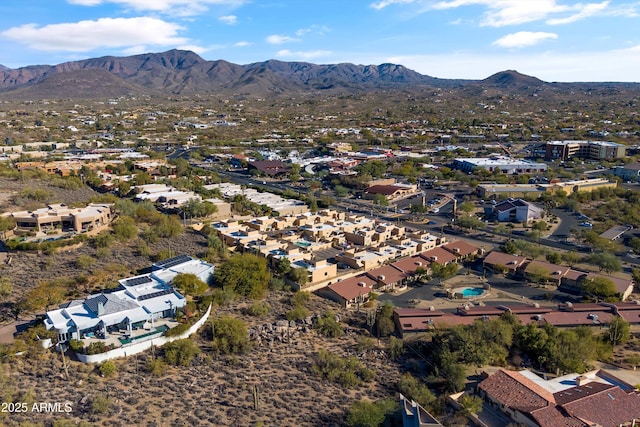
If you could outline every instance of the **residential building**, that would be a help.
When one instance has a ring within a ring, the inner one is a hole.
[[[21,211],[6,213],[2,215],[12,217],[16,224],[14,235],[34,234],[36,237],[55,234],[97,232],[107,228],[113,219],[114,215],[113,204],[92,203],[83,208],[72,208],[64,204],[51,204],[46,207],[32,211]]]
[[[321,289],[317,292],[322,295],[337,302],[346,309],[367,302],[377,283],[376,281],[365,274],[361,274],[353,277],[336,282]]]
[[[399,396],[402,415],[402,427],[439,427],[443,425],[418,403],[412,400],[408,399],[400,393]]]
[[[119,285],[113,292],[90,295],[84,299],[73,300],[60,306],[60,308],[46,313],[45,325],[47,329],[57,331],[59,342],[65,342],[71,339],[81,340],[87,337],[99,337],[106,339],[111,331],[123,329],[130,331],[139,328],[152,329],[155,320],[174,316],[175,310],[186,306],[186,298],[170,285],[177,274],[186,273],[194,274],[203,281],[209,282],[215,267],[205,262],[188,256],[182,255],[153,264],[151,272],[119,281]]]
[[[501,411],[516,423],[532,427],[589,426],[615,427],[623,425],[634,425],[640,418],[640,396],[631,385],[603,370],[593,371],[582,374],[571,374],[550,380],[542,379],[530,371],[510,371],[501,369],[478,384],[478,392],[488,404]]]
[[[514,275],[518,269],[520,269],[527,261],[526,257],[504,253],[497,251],[492,251],[483,259],[483,266],[485,270],[489,269],[495,272],[505,272]]]

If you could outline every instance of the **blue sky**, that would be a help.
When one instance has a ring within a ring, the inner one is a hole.
[[[30,65],[51,64],[108,55],[123,56],[149,52],[160,52],[175,48],[192,50],[207,60],[222,59],[241,65],[271,59],[328,64],[346,62],[361,64],[397,63],[433,77],[483,79],[498,71],[512,69],[550,81],[640,81],[640,0],[255,0],[0,0],[0,64],[13,68]]]

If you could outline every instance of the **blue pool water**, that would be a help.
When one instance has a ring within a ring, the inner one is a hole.
[[[464,298],[468,298],[475,297],[482,295],[484,293],[484,289],[480,288],[464,288],[461,292]]]
[[[308,242],[298,241],[298,242],[294,243],[298,246],[303,248],[307,248],[312,245],[310,244],[312,243]]]

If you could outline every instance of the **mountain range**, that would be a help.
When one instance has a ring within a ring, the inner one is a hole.
[[[407,89],[418,86],[439,88],[464,87],[475,89],[490,87],[514,90],[534,90],[568,84],[562,83],[548,83],[531,76],[524,75],[512,70],[500,72],[483,80],[467,80],[441,79],[421,74],[397,64],[366,65],[356,65],[348,63],[323,65],[301,62],[285,62],[274,60],[243,65],[234,64],[223,60],[207,61],[191,51],[172,50],[162,53],[152,53],[123,57],[108,56],[64,63],[56,65],[37,65],[11,69],[0,65],[0,97],[10,99],[77,98],[114,97],[133,95],[151,95],[170,94],[181,95],[221,93],[252,95],[281,94],[299,91],[312,92],[349,92],[388,89]],[[596,85],[635,85],[622,83],[588,83],[589,87]]]

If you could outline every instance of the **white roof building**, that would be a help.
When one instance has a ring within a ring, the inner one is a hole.
[[[199,279],[208,282],[213,274],[214,266],[205,262],[185,255],[181,255],[153,264],[151,273],[136,276],[119,280],[119,287],[113,292],[90,295],[83,300],[74,300],[62,305],[59,309],[46,312],[45,326],[48,330],[57,330],[60,343],[74,338],[80,340],[87,334],[92,333],[106,337],[110,327],[129,328],[136,324],[142,324],[159,318],[172,317],[176,309],[184,307],[186,303],[186,298],[172,287],[171,283],[178,274],[195,274]]]

